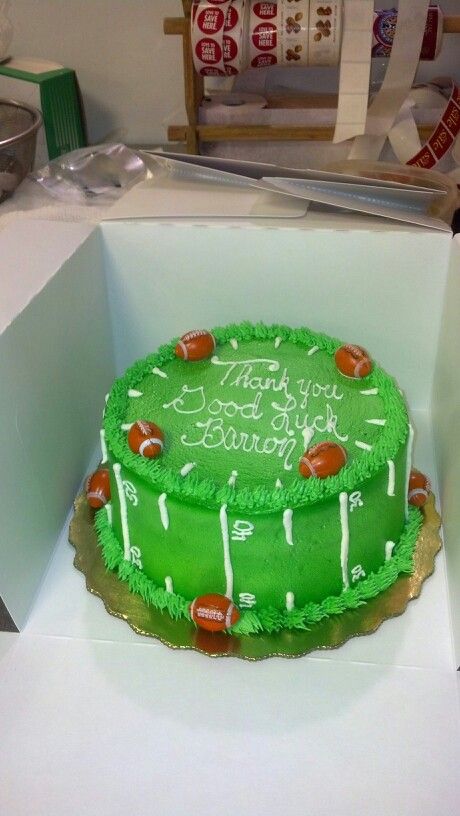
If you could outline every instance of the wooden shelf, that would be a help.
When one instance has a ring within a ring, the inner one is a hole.
[[[460,33],[460,16],[445,16],[443,22],[443,33]]]
[[[204,93],[204,79],[194,71],[190,32],[190,19],[192,0],[182,0],[184,16],[180,18],[176,17],[166,17],[163,22],[163,30],[166,35],[181,36],[183,41],[183,56],[185,103],[188,121],[188,125],[171,125],[168,129],[168,140],[174,142],[185,142],[188,153],[196,154],[200,153],[200,143],[226,141],[331,141],[335,128],[330,126],[266,125],[207,125],[199,123],[199,109]],[[333,108],[337,107],[337,94],[306,94],[301,96],[290,95],[282,96],[273,96],[268,98],[268,109],[302,109]],[[460,16],[445,16],[443,22],[443,32],[447,34],[460,33]],[[419,135],[423,141],[429,138],[434,125],[418,127]]]
[[[320,141],[331,141],[334,133],[334,127],[283,126],[263,125],[209,125],[197,124],[194,129],[199,142],[236,141],[305,141],[309,140]],[[189,126],[171,125],[168,129],[168,140],[176,142],[187,142]],[[431,134],[434,126],[422,126],[417,129],[422,140],[427,140]]]

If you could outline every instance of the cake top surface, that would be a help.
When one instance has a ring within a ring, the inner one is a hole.
[[[370,375],[355,380],[339,372],[333,355],[342,344],[335,339],[307,330],[247,323],[212,330],[217,347],[210,357],[193,362],[180,359],[175,355],[176,340],[134,365],[113,387],[107,403],[104,424],[107,442],[114,458],[161,490],[213,507],[221,505],[260,512],[311,503],[355,487],[373,475],[388,460],[394,456],[408,433],[408,416],[402,396],[393,379],[374,363]],[[299,472],[299,462],[306,450],[324,441],[340,444],[347,452],[347,464],[336,474],[324,479],[303,477]],[[132,452],[127,444],[127,431],[138,419],[155,423],[164,432],[164,449],[159,459],[146,459]]]

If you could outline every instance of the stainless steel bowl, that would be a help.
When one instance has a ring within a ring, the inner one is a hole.
[[[0,202],[11,195],[33,166],[36,145],[37,133],[42,123],[42,117],[40,112],[30,105],[12,100],[0,99]]]

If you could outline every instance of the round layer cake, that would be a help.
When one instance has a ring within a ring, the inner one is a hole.
[[[146,601],[176,617],[195,617],[197,598],[216,595],[228,600],[230,631],[244,633],[306,627],[326,616],[353,608],[387,588],[400,573],[412,570],[412,552],[421,524],[421,511],[408,505],[412,434],[404,400],[395,382],[360,349],[306,329],[244,324],[188,334],[134,365],[113,386],[106,403],[102,434],[103,464],[110,476],[110,500],[96,515],[96,527],[107,566],[118,571]]]

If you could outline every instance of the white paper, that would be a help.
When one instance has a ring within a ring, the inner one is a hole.
[[[419,61],[424,32],[426,23],[429,0],[399,0],[398,17],[395,34],[388,65],[382,85],[369,106],[366,123],[365,135],[357,137],[350,152],[350,158],[359,159],[377,160],[383,148],[387,135],[395,120],[398,113],[412,86]]]
[[[191,176],[186,174],[172,177],[164,176],[135,186],[127,198],[123,198],[108,211],[107,216],[109,220],[129,218],[260,218],[293,218],[305,215],[309,204],[308,200],[290,200],[285,196],[280,196],[278,191],[267,188],[258,189],[246,179],[246,186],[230,186],[225,181],[220,187],[216,180],[212,184],[205,174],[205,180],[197,176],[193,181]]]
[[[365,194],[363,189],[360,194],[352,184],[354,190],[350,195],[336,185],[327,188],[318,184],[312,185],[302,180],[280,179],[266,179],[266,184],[279,189],[285,193],[325,205],[357,211],[368,214],[444,231],[450,232],[450,227],[444,222],[425,213],[422,206],[422,198],[417,203],[416,192],[411,192],[411,198],[402,198],[398,207],[398,200],[392,199],[388,190],[387,197]],[[431,196],[427,191],[420,191],[420,196]]]
[[[373,0],[348,0],[345,4],[344,25],[342,41],[339,84],[337,116],[333,142],[337,143],[359,135],[365,132],[368,102],[371,61],[372,29],[374,5]]]
[[[251,162],[163,153],[154,155],[154,159],[162,169],[161,181],[163,190],[173,183],[182,183],[196,201],[196,205],[190,199],[191,215],[221,215],[222,197],[212,194],[212,199],[207,205],[205,200],[210,190],[202,186],[205,182],[227,193],[228,215],[246,217],[256,214],[252,210],[256,200],[251,201],[250,194],[246,202],[243,194],[255,189],[265,193],[277,191],[282,197],[291,196],[329,206],[368,214],[450,232],[450,227],[443,221],[428,214],[431,203],[445,192],[390,181],[358,177],[334,172],[301,170]],[[165,201],[166,216],[185,215],[175,201]],[[153,217],[159,214],[158,205],[153,202],[154,210],[146,213]],[[200,199],[205,211],[200,209]],[[281,211],[285,205],[280,201]]]
[[[269,177],[276,177],[356,183],[362,186],[368,186],[390,188],[405,190],[422,190],[431,189],[416,185],[411,185],[387,179],[368,178],[351,174],[341,173],[325,170],[292,168],[275,164],[209,156],[193,155],[165,151],[157,152],[153,151],[148,152],[143,153],[156,163],[168,169],[169,173],[173,175],[179,175],[189,179],[198,179],[223,180],[224,176],[228,175],[227,182],[231,183],[230,175],[235,178],[234,184],[240,184],[246,187],[248,178],[258,180]],[[210,169],[219,172],[209,174]]]

